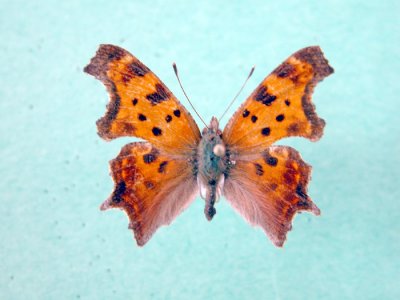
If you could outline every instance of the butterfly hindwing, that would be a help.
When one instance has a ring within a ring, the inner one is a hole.
[[[89,64],[85,67],[84,71],[94,76],[105,84],[110,94],[110,99],[105,116],[97,121],[98,132],[101,137],[108,140],[123,136],[133,136],[143,138],[162,150],[173,153],[184,154],[190,151],[197,145],[200,138],[200,132],[193,118],[155,74],[134,56],[122,48],[112,45],[101,45]]]
[[[143,246],[160,226],[169,224],[174,218],[188,206],[198,192],[196,179],[192,171],[191,163],[186,160],[177,160],[163,154],[156,148],[149,143],[141,142],[136,142],[124,146],[120,153],[115,159],[110,162],[111,172],[115,185],[114,190],[110,197],[102,204],[101,209],[116,208],[123,209],[128,215],[130,222],[129,228],[133,229],[138,246]]]
[[[236,112],[225,128],[223,134],[225,142],[230,146],[232,150],[257,152],[260,147],[268,146],[279,139],[291,136],[300,136],[315,140],[319,139],[322,135],[325,122],[316,115],[311,97],[315,85],[325,77],[334,72],[318,46],[304,48],[292,55],[269,75],[264,80]]]
[[[311,167],[304,162],[297,151],[291,147],[281,146],[271,146],[259,154],[255,154],[247,157],[242,155],[241,159],[236,161],[236,165],[231,169],[229,175],[226,179],[223,193],[234,208],[251,224],[255,226],[260,226],[266,233],[276,246],[282,246],[286,238],[286,234],[291,228],[292,219],[296,212],[303,211],[310,211],[317,215],[320,213],[319,209],[311,200],[307,193],[307,186],[310,179]]]

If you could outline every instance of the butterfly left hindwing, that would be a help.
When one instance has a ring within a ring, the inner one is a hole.
[[[139,246],[143,246],[151,237],[156,230],[162,225],[167,225],[182,211],[188,206],[198,192],[196,179],[191,170],[191,165],[189,161],[171,159],[149,143],[141,142],[136,142],[124,146],[119,155],[110,163],[112,176],[115,183],[115,188],[113,194],[101,205],[101,209],[116,208],[124,209],[128,216],[130,221],[129,228],[133,230],[137,242]]]

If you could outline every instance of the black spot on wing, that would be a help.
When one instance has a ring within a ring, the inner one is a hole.
[[[276,157],[272,156],[267,152],[265,152],[263,156],[265,162],[270,166],[276,166],[278,163],[278,159]]]
[[[307,194],[306,194],[302,185],[300,184],[298,184],[296,188],[296,194],[301,198],[305,200],[308,198]]]
[[[145,180],[147,181],[144,181],[144,184],[148,190],[149,188],[150,190],[154,188],[155,186],[153,182],[149,180]]]
[[[122,201],[122,196],[126,190],[126,185],[124,181],[120,181],[116,186],[112,195],[112,202],[114,203],[118,203]]]
[[[310,202],[302,184],[298,184],[296,188],[296,193],[300,198],[301,199],[297,202],[297,206],[303,208],[303,209],[307,209],[311,207]]]
[[[133,75],[142,77],[147,73],[150,71],[146,66],[139,61],[135,61],[129,65],[128,68],[130,72],[132,72]]]
[[[294,66],[289,63],[285,62],[279,66],[272,72],[275,74],[279,77],[281,78],[285,78],[291,75],[296,70]]]
[[[146,116],[140,113],[138,115],[138,119],[141,121],[146,121],[147,120]]]
[[[164,86],[160,84],[156,84],[156,92],[151,94],[149,94],[145,97],[152,103],[150,104],[155,105],[164,101],[168,99],[169,97],[169,93],[165,88]]]
[[[157,159],[157,155],[154,153],[148,153],[143,155],[143,159],[144,163],[149,164],[153,162]]]
[[[280,114],[276,117],[276,121],[280,122],[284,120],[284,114]]]
[[[173,111],[173,113],[176,117],[180,117],[181,113],[179,109],[177,109]]]
[[[166,161],[164,161],[159,164],[158,172],[160,173],[164,173],[166,168],[168,164],[168,162]]]
[[[262,165],[258,164],[259,163],[254,163],[255,169],[256,169],[256,173],[258,176],[262,176],[264,173],[264,169],[263,171]]]
[[[161,129],[157,127],[153,127],[152,130],[152,132],[154,136],[160,136],[162,134],[162,130]]]
[[[269,136],[270,135],[270,131],[271,131],[269,127],[266,127],[261,130],[261,134],[265,136]]]
[[[271,105],[273,101],[275,101],[277,97],[274,95],[272,95],[267,92],[267,88],[263,86],[260,86],[256,92],[255,97],[254,99],[259,102],[267,106],[269,106]]]
[[[122,49],[121,48],[109,45],[104,45],[106,46],[102,46],[102,48],[107,49],[108,52],[107,55],[108,60],[118,60],[122,58],[125,55],[125,51]]]

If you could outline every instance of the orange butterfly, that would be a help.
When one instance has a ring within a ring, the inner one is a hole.
[[[250,224],[261,227],[276,246],[282,246],[291,227],[292,219],[297,211],[309,211],[318,216],[320,211],[307,194],[307,185],[310,179],[311,167],[303,161],[295,149],[284,146],[271,146],[275,141],[288,136],[302,136],[316,142],[322,135],[325,122],[317,116],[310,98],[315,85],[334,71],[318,46],[308,47],[293,54],[267,77],[263,81],[235,113],[223,131],[219,129],[218,121],[214,116],[209,125],[201,133],[193,118],[155,74],[135,57],[122,48],[111,45],[101,45],[96,54],[83,71],[104,82],[111,97],[105,116],[97,121],[98,135],[107,140],[125,136],[135,136],[149,141],[131,143],[123,147],[119,155],[110,162],[115,188],[110,197],[101,205],[101,209],[120,208],[126,212],[130,221],[129,228],[133,230],[138,245],[143,246],[160,226],[168,224],[192,202],[198,193],[205,201],[205,215],[208,220],[212,219],[216,212],[214,205],[220,196],[224,195],[230,203]]]

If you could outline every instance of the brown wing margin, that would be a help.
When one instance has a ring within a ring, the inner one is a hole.
[[[84,71],[102,82],[106,87],[111,99],[107,106],[107,110],[105,116],[97,121],[98,131],[100,136],[106,139],[110,139],[112,137],[108,135],[112,122],[116,117],[118,113],[121,101],[121,98],[117,91],[116,84],[108,77],[107,72],[109,68],[109,64],[114,61],[119,60],[124,57],[130,55],[127,51],[121,48],[111,45],[101,45],[96,54],[91,60],[89,64],[84,69]],[[142,64],[143,72],[149,72],[148,68]]]
[[[323,119],[319,118],[315,111],[315,106],[312,102],[311,99],[314,89],[318,82],[322,81],[326,77],[333,73],[334,69],[330,66],[327,60],[324,56],[322,51],[320,47],[316,46],[312,46],[303,49],[295,53],[294,57],[301,61],[306,62],[312,66],[313,73],[312,80],[306,84],[304,94],[302,97],[302,105],[306,116],[312,125],[312,133],[309,138],[314,141],[318,140],[322,136],[325,125],[325,121]],[[282,75],[276,68],[273,73]],[[295,80],[295,77],[292,78]]]

